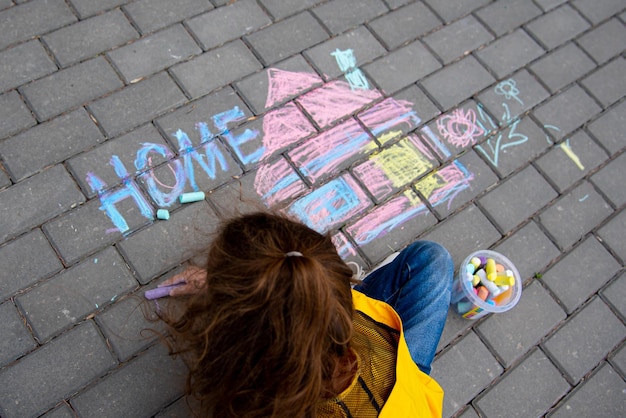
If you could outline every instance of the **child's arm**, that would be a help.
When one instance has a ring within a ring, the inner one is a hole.
[[[199,292],[205,288],[206,284],[206,272],[204,269],[194,266],[190,266],[181,273],[172,277],[160,284],[154,290],[146,292],[146,297],[152,296],[152,298],[167,296],[175,297],[178,296],[191,295]]]

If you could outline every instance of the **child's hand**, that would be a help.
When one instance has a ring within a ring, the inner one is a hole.
[[[169,296],[174,297],[178,296],[191,295],[197,293],[206,287],[206,278],[207,274],[204,269],[194,266],[190,266],[181,273],[172,277],[157,286],[159,287],[168,286],[179,284],[181,285],[172,289],[169,293]]]

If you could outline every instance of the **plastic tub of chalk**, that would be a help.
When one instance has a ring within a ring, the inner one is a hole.
[[[519,272],[513,263],[505,256],[497,252],[489,250],[480,250],[469,254],[460,265],[458,274],[454,278],[451,297],[451,307],[458,314],[467,319],[477,319],[491,313],[501,313],[512,309],[519,301],[522,291],[522,282]]]

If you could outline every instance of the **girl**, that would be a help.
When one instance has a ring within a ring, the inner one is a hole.
[[[190,368],[186,392],[199,400],[199,415],[215,417],[416,417],[441,416],[443,391],[428,374],[447,314],[453,270],[451,258],[444,248],[432,242],[416,242],[401,252],[389,263],[377,269],[353,288],[353,272],[339,256],[329,236],[320,234],[303,225],[277,215],[254,213],[225,222],[209,249],[204,268],[192,267],[164,282],[161,286],[185,283],[170,291],[170,296],[191,295],[180,314],[163,314],[162,319],[168,324],[173,352],[185,355]]]

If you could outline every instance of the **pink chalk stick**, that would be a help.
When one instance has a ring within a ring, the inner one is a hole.
[[[145,298],[151,300],[168,296],[171,290],[187,283],[181,282],[176,284],[168,286],[158,287],[154,289],[146,291],[144,294]]]

